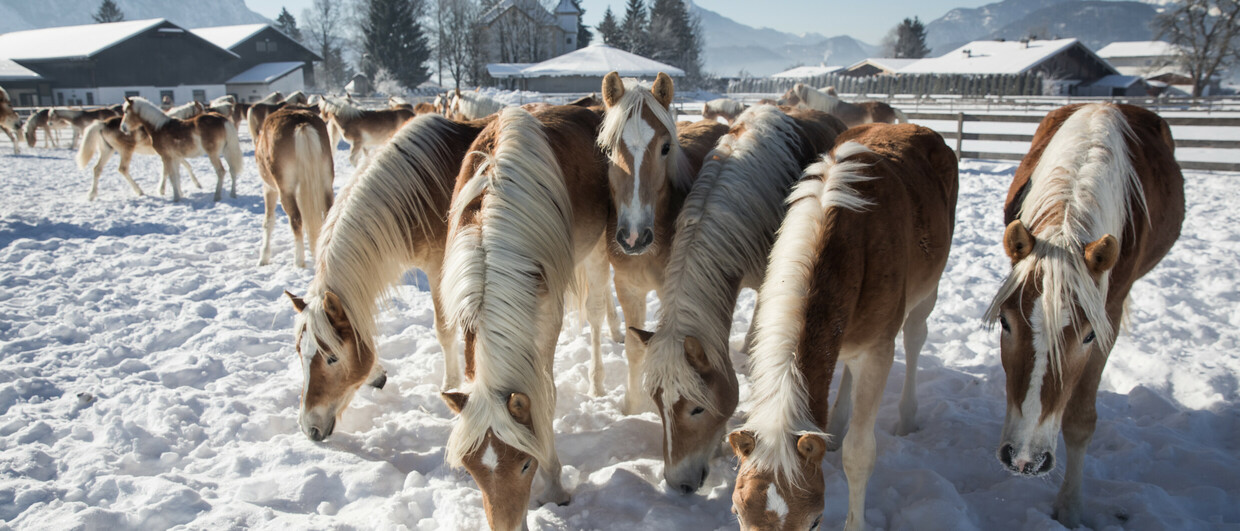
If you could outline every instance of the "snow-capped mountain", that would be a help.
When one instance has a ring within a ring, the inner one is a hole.
[[[1004,0],[976,8],[958,8],[927,24],[927,44],[931,49],[931,55],[941,55],[973,40],[990,38],[1019,39],[1034,35],[1041,37],[1076,37],[1094,50],[1114,41],[1148,40],[1155,38],[1149,26],[1155,14],[1171,0],[1114,1],[1046,0]]]
[[[816,65],[824,62],[831,65],[848,65],[877,54],[876,47],[846,35],[829,37],[816,33],[798,35],[767,28],[754,28],[692,3],[691,10],[700,18],[704,38],[705,70],[719,76],[735,76],[741,69],[755,76],[764,76],[781,71],[798,64]]]
[[[248,8],[242,0],[197,0],[193,1],[143,0],[115,0],[127,20],[164,18],[184,27],[198,27],[265,22],[269,20]],[[31,29],[87,24],[95,22],[90,16],[99,8],[100,0],[0,0],[0,33]]]

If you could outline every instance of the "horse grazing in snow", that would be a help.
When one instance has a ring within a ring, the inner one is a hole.
[[[130,185],[136,195],[143,196],[143,191],[129,174],[129,164],[134,154],[157,155],[149,137],[141,128],[130,133],[122,133],[121,128],[122,117],[118,116],[92,123],[85,129],[76,159],[79,169],[84,169],[94,156],[99,153],[99,158],[93,169],[93,178],[88,200],[93,200],[97,198],[99,180],[104,167],[114,151],[120,153],[118,171]],[[202,187],[187,160],[181,159],[181,163],[194,183],[201,191]],[[160,181],[159,195],[163,195],[168,177],[165,172]]]
[[[297,346],[305,371],[299,421],[302,431],[313,440],[320,441],[332,434],[336,422],[360,386],[367,383],[380,388],[385,380],[383,368],[377,362],[375,318],[380,302],[413,266],[426,272],[433,305],[437,337],[445,355],[444,391],[460,384],[460,365],[455,334],[444,311],[441,283],[450,198],[463,159],[486,122],[460,123],[432,114],[408,122],[341,191],[327,217],[315,262],[315,274],[303,299],[289,294],[298,315],[296,324]]]
[[[710,458],[714,455],[738,400],[738,383],[730,359],[729,335],[737,296],[743,287],[759,288],[767,263],[767,258],[785,209],[785,199],[805,167],[834,145],[835,138],[846,128],[836,118],[809,109],[786,114],[776,107],[763,105],[748,108],[707,156],[678,216],[661,299],[662,307],[655,333],[629,328],[647,348],[643,365],[644,387],[655,402],[664,428],[664,476],[671,487],[688,495],[704,485]],[[752,328],[746,339],[746,350],[753,334]]]
[[[414,113],[408,110],[400,109],[365,110],[341,99],[327,98],[321,103],[322,118],[335,128],[332,146],[338,145],[339,139],[344,138],[351,146],[350,163],[357,167],[361,155],[385,144],[408,120],[414,117]]]
[[[592,327],[593,348],[598,351],[608,269],[603,239],[608,210],[607,167],[594,142],[600,116],[577,106],[550,106],[531,113],[521,107],[506,108],[474,144],[462,168],[454,194],[444,280],[449,315],[464,331],[470,392],[443,393],[444,400],[459,417],[447,444],[447,462],[466,468],[481,489],[488,522],[493,529],[515,529],[523,526],[535,472],[542,474],[545,488],[537,503],[568,503],[570,497],[560,483],[561,466],[556,452],[552,425],[556,396],[553,368],[554,351],[563,320],[564,297],[576,275],[578,296],[587,289],[587,319]]]
[[[849,127],[870,123],[909,123],[903,112],[885,103],[876,101],[868,101],[855,104],[844,101],[836,96],[832,87],[828,87],[829,93],[817,90],[803,83],[798,83],[785,93],[781,101],[788,106],[809,108],[825,112],[838,118]]]
[[[37,143],[37,129],[43,129],[44,135],[44,148],[53,147],[58,148],[58,131],[52,127],[53,123],[50,118],[51,109],[47,108],[42,108],[34,112],[26,121],[23,128],[23,133],[30,148],[35,148]]]
[[[670,77],[661,73],[650,88],[633,80],[622,80],[614,71],[604,78],[602,92],[606,109],[597,144],[608,157],[608,175],[613,203],[606,232],[610,261],[615,270],[615,287],[626,322],[633,327],[645,327],[647,294],[654,289],[662,296],[668,260],[675,231],[675,222],[704,157],[727,130],[721,123],[704,121],[679,128],[670,109],[675,87]],[[644,347],[639,341],[630,341],[625,348],[629,372],[623,408],[625,415],[641,411],[643,402],[640,379]],[[602,392],[603,374],[591,374],[592,392],[598,397]],[[583,99],[571,104],[593,109],[597,107],[596,102]],[[613,340],[620,342],[619,333],[613,333]],[[618,321],[609,313],[614,327]],[[608,303],[608,309],[614,313],[614,306]]]
[[[78,146],[78,141],[86,127],[97,121],[109,119],[120,115],[120,113],[106,107],[89,110],[60,108],[54,108],[49,111],[48,119],[55,125],[72,127],[73,133],[70,149]]]
[[[1007,380],[1007,411],[997,458],[1013,475],[1044,476],[1055,468],[1054,454],[1061,428],[1067,449],[1066,473],[1054,505],[1055,518],[1068,528],[1080,526],[1083,514],[1081,488],[1085,450],[1096,427],[1095,401],[1100,378],[1118,333],[1129,291],[1136,281],[1154,268],[1178,238],[1185,213],[1183,178],[1174,157],[1174,143],[1166,121],[1141,107],[1100,103],[1066,106],[1049,113],[1039,126],[1030,150],[1017,170],[1004,209],[1006,228],[1002,242],[1013,267],[986,313],[987,321],[1001,324],[1000,343]]]
[[[178,202],[181,197],[179,166],[184,159],[205,154],[209,159],[217,174],[217,184],[214,196],[215,202],[221,199],[224,180],[224,166],[220,159],[221,155],[227,160],[232,179],[231,197],[236,197],[236,178],[241,169],[242,157],[236,130],[233,124],[222,116],[212,113],[202,114],[187,120],[180,120],[170,117],[152,103],[140,97],[130,97],[125,100],[120,131],[126,133],[140,129],[150,138],[153,148],[163,161],[163,173],[172,183],[173,201]]]
[[[744,529],[812,529],[821,525],[825,487],[821,464],[828,442],[827,426],[829,389],[837,362],[843,362],[853,378],[855,408],[845,437],[842,457],[848,485],[848,508],[845,530],[865,528],[865,491],[875,460],[874,425],[886,380],[895,355],[895,339],[903,328],[907,368],[897,434],[914,431],[916,361],[927,335],[927,319],[934,307],[953,234],[958,183],[956,157],[936,132],[916,125],[869,124],[841,133],[832,152],[810,168],[788,199],[789,208],[771,252],[755,321],[758,330],[749,362],[753,401],[747,422],[727,438],[741,463],[733,494],[733,507]],[[842,386],[831,416],[848,414],[840,405],[849,391]]]
[[[315,257],[321,227],[333,200],[334,167],[325,123],[314,113],[289,107],[272,113],[263,124],[264,132],[256,141],[255,156],[263,183],[265,209],[263,227],[264,235],[258,265],[267,265],[271,256],[271,240],[277,199],[283,207],[288,217],[294,240],[294,259],[297,267],[304,267],[303,223],[310,243],[311,257]]]
[[[22,124],[20,117],[14,109],[9,94],[0,86],[0,128],[9,138],[13,145],[14,154],[20,154],[18,139],[18,132],[21,128]]]
[[[733,123],[740,114],[744,111],[746,107],[743,103],[727,98],[719,98],[707,102],[704,104],[702,116],[704,120],[718,121],[716,120],[722,117],[729,125]]]

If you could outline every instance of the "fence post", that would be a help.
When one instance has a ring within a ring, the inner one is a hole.
[[[956,141],[956,146],[955,150],[957,155],[958,161],[961,157],[964,126],[964,113],[960,112],[957,116]]]

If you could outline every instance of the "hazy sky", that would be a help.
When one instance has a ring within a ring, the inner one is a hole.
[[[847,34],[876,45],[890,28],[906,17],[918,16],[926,23],[957,7],[975,7],[998,0],[876,0],[847,2],[840,0],[693,0],[699,5],[750,26],[771,28],[792,33],[816,32],[829,36]],[[256,12],[274,19],[282,7],[286,7],[298,18],[313,0],[245,0],[246,4]],[[585,22],[593,27],[599,21],[609,4],[618,17],[622,17],[626,0],[583,0],[582,5],[586,11]]]

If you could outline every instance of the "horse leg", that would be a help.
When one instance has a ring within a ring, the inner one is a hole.
[[[642,410],[645,404],[644,394],[641,384],[642,368],[646,352],[646,345],[631,334],[626,335],[625,353],[628,364],[628,376],[622,413],[626,415],[636,414]],[[626,275],[618,273],[615,278],[615,283],[617,294],[626,325],[639,329],[645,327],[646,301],[645,292],[632,284],[631,280]]]
[[[200,182],[197,178],[191,166],[186,159],[182,159],[182,164],[186,170],[190,178],[197,188],[198,190],[202,190],[203,188]]]
[[[827,430],[828,435],[826,445],[829,451],[838,450],[842,441],[852,413],[853,372],[845,362],[843,369],[838,390],[834,406],[830,408]]]
[[[358,164],[358,159],[360,158],[362,151],[362,147],[360,141],[354,142],[351,146],[349,161],[355,168]]]
[[[1074,389],[1064,412],[1063,433],[1066,448],[1066,463],[1064,479],[1053,506],[1054,512],[1053,517],[1066,527],[1073,528],[1082,525],[1083,504],[1082,489],[1084,455],[1096,428],[1096,397],[1098,387],[1107,356],[1095,348],[1090,350],[1090,356],[1084,373]]]
[[[849,491],[848,510],[845,531],[858,531],[865,528],[865,508],[866,488],[874,466],[876,455],[874,427],[886,380],[894,355],[894,341],[864,353],[845,364],[856,380],[854,401],[856,406],[844,440],[842,460]]]
[[[122,150],[120,154],[121,158],[118,167],[118,171],[126,180],[136,195],[140,197],[144,195],[143,191],[129,173],[129,164],[132,158],[133,152],[131,151],[126,152]],[[102,169],[103,160],[110,156],[112,151],[112,147],[105,147],[105,155],[101,156],[100,169]]]
[[[20,152],[18,144],[18,140],[14,133],[6,127],[0,127],[0,130],[3,130],[13,144],[14,154],[20,154]]]
[[[433,306],[436,336],[444,353],[445,359],[444,377],[441,385],[444,391],[459,388],[461,381],[460,354],[457,350],[456,336],[455,331],[448,319],[439,290],[439,283],[441,279],[441,272],[436,268],[426,270],[429,282]]]
[[[592,362],[589,369],[590,387],[590,395],[596,397],[604,396],[604,370],[601,352],[601,338],[605,311],[604,305],[611,300],[608,280],[610,269],[605,240],[601,238],[594,251],[590,253],[583,265],[586,269],[587,281],[586,320],[590,324],[591,335]]]
[[[79,139],[80,139],[81,129],[80,127],[74,126],[73,129],[73,135],[71,141],[70,149],[76,149]]]
[[[616,310],[616,306],[612,299],[612,293],[613,285],[609,276],[607,285],[605,291],[605,304],[606,318],[612,340],[615,343],[620,344],[624,343],[625,334],[623,330],[623,321],[620,319]]]
[[[296,267],[301,268],[305,267],[304,251],[303,224],[302,218],[295,194],[295,190],[285,189],[279,189],[279,196],[280,202],[284,209],[289,219],[289,224],[293,234],[294,244],[294,259]]]
[[[923,347],[928,333],[927,320],[934,307],[937,300],[937,289],[936,292],[921,301],[907,316],[903,327],[904,345],[906,356],[906,372],[899,407],[899,420],[895,431],[896,435],[903,436],[916,431],[917,427],[915,418],[918,407],[916,395],[917,373],[917,366],[920,352]]]
[[[225,177],[225,169],[222,162],[217,154],[209,154],[208,157],[217,175],[217,184],[214,196],[214,201],[219,202],[222,198],[222,188]]]
[[[257,264],[259,266],[267,265],[271,257],[271,239],[274,223],[276,205],[279,200],[279,192],[277,189],[270,187],[264,183],[263,189],[264,195],[263,237],[259,260]]]
[[[173,195],[173,202],[179,202],[181,199],[181,189],[179,179],[179,161],[168,157],[163,157],[164,171],[167,178],[171,184]]]

